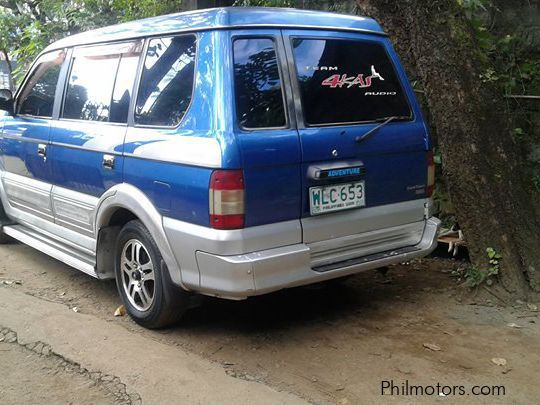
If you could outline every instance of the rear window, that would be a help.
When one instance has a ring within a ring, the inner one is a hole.
[[[284,127],[286,123],[282,88],[277,57],[273,40],[269,38],[250,38],[248,39],[238,39],[234,41],[234,72],[237,118],[241,127],[250,129]]]
[[[294,38],[292,43],[302,100],[304,117],[306,125],[317,126],[367,122],[391,116],[410,117],[411,113],[407,100],[392,63],[382,44],[364,41],[333,39],[312,39]]]

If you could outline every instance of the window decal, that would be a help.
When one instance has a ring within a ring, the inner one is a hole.
[[[349,76],[346,74],[341,75],[337,74],[331,76],[323,80],[321,84],[324,86],[329,86],[330,88],[334,88],[346,86],[346,88],[350,88],[356,86],[359,88],[368,88],[372,86],[373,79],[378,79],[384,82],[384,78],[380,74],[376,72],[374,65],[371,65],[371,75],[367,76],[364,79],[364,74],[359,74],[355,76]]]

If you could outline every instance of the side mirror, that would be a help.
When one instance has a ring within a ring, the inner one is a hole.
[[[4,111],[10,114],[10,115],[14,115],[14,106],[13,93],[8,89],[0,89],[0,110]]]

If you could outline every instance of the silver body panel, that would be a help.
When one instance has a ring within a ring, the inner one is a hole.
[[[48,184],[30,178],[1,172],[0,197],[9,218],[19,224],[2,227],[7,234],[94,277],[100,277],[96,270],[96,249],[99,233],[118,209],[126,209],[136,215],[148,229],[159,247],[173,283],[187,290],[232,299],[241,299],[285,288],[331,279],[429,254],[435,247],[439,220],[430,216],[430,200],[422,199],[300,220],[289,221],[237,230],[216,230],[180,221],[162,216],[143,192],[128,184],[122,183],[110,188],[100,199]],[[111,277],[110,268],[102,276]],[[302,227],[305,235],[302,241]]]
[[[93,255],[85,255],[80,251],[70,247],[52,238],[48,237],[43,233],[39,231],[31,229],[22,225],[9,225],[2,228],[3,232],[12,237],[66,264],[94,277],[99,278],[95,271],[95,263]]]
[[[4,172],[2,176],[3,189],[5,190],[6,198],[10,205],[26,213],[34,215],[38,217],[49,221],[53,221],[54,217],[51,204],[51,191],[52,187],[50,184],[27,177],[12,173]]]
[[[353,210],[317,218],[322,220],[312,227],[321,235],[330,236],[323,240],[312,238],[316,241],[302,240],[302,225],[300,220],[284,222],[231,231],[217,230],[191,224],[165,217],[163,223],[165,233],[181,268],[184,283],[190,290],[226,298],[239,299],[273,290],[343,276],[342,272],[334,271],[323,274],[315,272],[313,268],[413,246],[417,247],[414,252],[405,252],[385,257],[383,262],[389,264],[428,254],[435,248],[438,220],[430,217],[430,199],[420,199],[412,201],[358,210]],[[343,270],[348,274],[384,265],[378,260]],[[267,266],[274,271],[259,270],[272,281],[258,281],[264,288],[257,288],[254,267]],[[300,263],[300,273],[294,274],[295,268]]]
[[[327,215],[314,216],[302,219],[302,225],[304,238],[303,242],[308,244],[320,241],[324,241],[350,235],[354,235],[376,230],[421,221],[424,217],[426,200],[421,199],[385,205],[364,209],[351,210],[339,212]]]
[[[66,228],[90,237],[94,237],[94,220],[95,212],[99,199],[95,197],[63,188],[54,186],[52,192],[52,203],[56,224]]]
[[[395,250],[383,251],[378,254],[364,257],[355,262],[340,262],[337,267],[327,271],[316,271],[309,246],[305,244],[293,245],[240,255],[228,256],[221,256],[198,251],[196,255],[201,275],[201,285],[199,291],[206,294],[232,299],[243,299],[250,296],[259,295],[282,289],[318,282],[354,274],[359,272],[425,256],[435,249],[437,232],[440,226],[440,221],[434,217],[423,222],[421,237],[418,243],[412,246],[406,246]]]

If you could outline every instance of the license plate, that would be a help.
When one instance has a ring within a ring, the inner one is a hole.
[[[312,187],[309,189],[310,203],[310,215],[317,215],[335,211],[362,207],[366,205],[365,200],[365,181],[332,185],[317,187]]]

